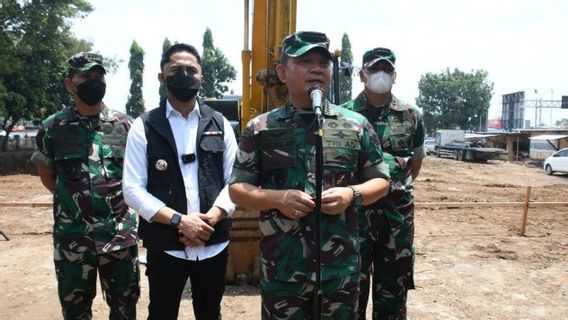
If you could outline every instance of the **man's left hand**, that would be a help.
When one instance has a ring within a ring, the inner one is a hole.
[[[223,219],[226,218],[226,214],[224,210],[214,206],[205,214],[199,216],[202,220],[208,224],[209,226],[214,227],[216,223],[217,223]],[[195,246],[195,243],[189,238],[185,236],[181,230],[178,230],[179,237],[179,241],[183,243],[186,246]]]
[[[227,216],[225,210],[215,206],[213,206],[205,215],[201,216],[202,219],[212,227],[213,227],[220,221],[226,218]]]
[[[343,214],[350,204],[353,196],[353,192],[351,188],[347,187],[335,187],[324,191],[322,194],[322,201],[321,208],[322,212],[331,215],[336,215]]]

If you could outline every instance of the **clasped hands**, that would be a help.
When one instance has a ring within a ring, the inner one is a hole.
[[[219,209],[215,210],[211,210],[205,214],[199,213],[183,215],[180,223],[178,226],[179,239],[185,246],[194,247],[202,246],[210,237],[213,233],[215,224],[224,218],[225,214]]]
[[[311,195],[299,190],[283,190],[282,196],[279,202],[278,208],[283,215],[293,220],[298,220],[308,215],[315,207],[315,200]],[[344,213],[349,206],[353,196],[353,192],[351,188],[347,187],[333,187],[322,192],[322,198],[321,211],[326,214],[331,215],[338,215]]]

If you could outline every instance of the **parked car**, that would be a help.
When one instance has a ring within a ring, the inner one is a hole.
[[[544,164],[543,166],[545,171],[548,175],[552,175],[555,172],[563,172],[568,173],[568,148],[563,148],[544,160]]]
[[[433,139],[428,139],[424,141],[424,150],[427,155],[434,154],[435,152],[435,140]]]

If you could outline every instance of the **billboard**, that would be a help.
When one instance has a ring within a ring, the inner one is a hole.
[[[524,111],[525,91],[513,92],[515,93],[506,94],[502,96],[502,126],[504,130],[509,131],[523,128],[524,120]]]
[[[503,129],[503,122],[501,118],[500,117],[498,118],[492,118],[488,120],[488,128],[491,129]]]

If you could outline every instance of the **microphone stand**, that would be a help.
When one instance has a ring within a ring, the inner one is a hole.
[[[322,307],[322,301],[323,293],[321,287],[321,207],[321,203],[323,184],[323,116],[320,108],[319,112],[315,112],[316,116],[316,126],[314,130],[315,138],[315,178],[316,182],[315,201],[315,213],[316,217],[315,224],[315,245],[317,249],[316,256],[316,274],[314,294],[313,316],[312,319],[317,320],[321,319]]]

